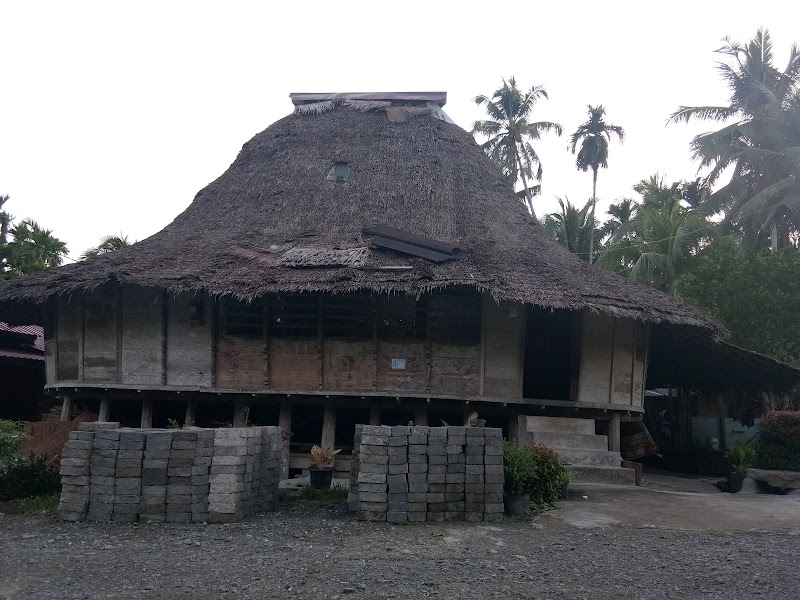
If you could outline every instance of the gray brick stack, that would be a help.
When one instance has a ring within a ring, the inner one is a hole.
[[[258,511],[274,509],[278,500],[280,432],[277,427],[222,429],[145,430],[119,429],[119,423],[109,424],[92,424],[94,431],[73,431],[64,450],[61,470],[63,489],[59,510],[64,520],[85,520],[131,522],[233,522],[252,515]]]
[[[364,425],[356,425],[355,429],[354,440],[351,458],[350,480],[350,484],[348,496],[348,506],[350,511],[359,511],[358,477],[360,469],[360,448]]]
[[[358,510],[360,519],[396,523],[431,521],[496,521],[503,518],[503,493],[502,434],[500,429],[486,428],[403,426],[365,426],[357,426],[354,454],[358,456],[351,468],[351,493],[349,499],[350,509]]]

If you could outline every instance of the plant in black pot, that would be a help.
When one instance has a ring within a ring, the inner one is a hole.
[[[730,465],[730,470],[728,476],[728,488],[731,493],[736,493],[740,491],[742,487],[742,482],[747,475],[747,471],[753,464],[755,457],[755,449],[750,445],[739,442],[735,442],[730,447],[727,454]]]
[[[510,515],[524,515],[530,511],[530,494],[536,475],[536,467],[533,456],[529,448],[521,446],[514,441],[506,441],[504,445],[503,463],[504,467],[504,497],[506,513]]]
[[[311,487],[317,489],[329,489],[331,485],[334,473],[333,462],[334,458],[342,450],[334,450],[330,448],[324,449],[317,445],[314,445],[311,450],[311,465],[309,469],[310,481]]]

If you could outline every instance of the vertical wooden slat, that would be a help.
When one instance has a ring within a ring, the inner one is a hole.
[[[267,296],[262,299],[263,321],[263,348],[264,370],[264,387],[268,390],[271,386],[271,371],[270,348],[269,323],[270,323],[270,307],[269,296]]]
[[[527,331],[528,310],[526,305],[520,305],[518,309],[522,313],[520,317],[520,326],[521,328],[519,344],[519,374],[518,397],[522,398],[524,394],[525,364],[525,354]]]
[[[376,300],[375,296],[372,294],[370,304],[372,312],[373,334],[373,350],[374,354],[373,377],[372,387],[373,391],[377,390],[378,384],[379,352],[378,323]]]
[[[320,446],[324,449],[333,449],[335,445],[336,411],[335,406],[332,399],[326,399],[324,403],[323,423],[322,425]]]
[[[581,357],[583,346],[583,338],[582,333],[584,312],[575,312],[572,317],[571,338],[571,347],[570,362],[571,366],[570,379],[570,401],[579,401],[580,389],[581,367]]]
[[[85,322],[85,293],[82,293],[79,300],[78,307],[79,314],[78,316],[80,324],[80,333],[78,341],[78,368],[79,366],[78,380],[82,382],[84,381],[84,361],[85,329],[86,331]]]
[[[116,383],[122,383],[122,326],[123,304],[123,287],[121,283],[115,287],[115,317],[116,339]]]
[[[292,402],[288,397],[281,400],[279,418],[279,426],[281,438],[280,460],[281,474],[281,479],[287,479],[289,475],[290,446],[292,422]]]
[[[480,342],[479,371],[478,395],[483,396],[484,392],[485,358],[486,360],[486,326],[487,328],[486,317],[487,312],[485,304],[490,300],[487,294],[481,294],[481,312],[480,319],[481,323],[480,330]]]
[[[168,293],[165,289],[162,295],[162,307],[161,346],[161,384],[166,386],[167,380],[167,339],[168,317]]]
[[[613,403],[614,372],[615,368],[615,344],[617,325],[618,319],[614,318],[612,321],[611,352],[610,369],[609,376],[608,399],[609,404]]]
[[[317,314],[318,324],[318,389],[323,390],[324,374],[324,355],[323,336],[322,313],[322,294],[318,294]]]
[[[220,325],[219,320],[219,303],[216,297],[210,296],[209,300],[211,309],[209,317],[211,321],[211,371],[210,375],[211,381],[211,387],[216,387],[217,380],[218,360],[218,342]]]
[[[636,364],[637,342],[637,333],[639,325],[639,321],[634,321],[632,330],[631,363],[631,382],[629,400],[631,405],[634,406],[634,400],[636,380]]]

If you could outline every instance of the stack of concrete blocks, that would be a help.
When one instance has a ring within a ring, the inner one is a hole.
[[[223,429],[143,430],[119,429],[119,423],[90,424],[92,430],[73,432],[64,450],[61,469],[63,491],[59,509],[63,519],[77,521],[85,520],[131,522],[231,522],[277,507],[280,472],[279,455],[280,433],[278,427]]]
[[[351,510],[358,510],[360,519],[396,523],[431,521],[459,521],[490,522],[503,519],[503,461],[502,434],[500,429],[486,428],[406,426],[372,426],[360,425],[356,429],[357,460],[352,463],[350,505]]]
[[[119,427],[119,423],[82,423],[79,430],[71,432],[63,450],[60,468],[62,491],[59,506],[59,512],[64,520],[71,521],[82,521],[86,519],[90,497],[90,468],[94,438],[94,431],[104,425],[113,428]]]
[[[166,512],[169,464],[170,456],[172,452],[173,430],[147,430],[142,467],[142,498],[139,516],[141,523],[162,523],[166,521]]]

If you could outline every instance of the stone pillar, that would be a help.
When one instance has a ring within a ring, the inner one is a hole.
[[[415,407],[414,412],[414,422],[415,426],[428,426],[428,404],[424,404]]]
[[[292,406],[291,401],[287,398],[281,399],[279,418],[279,424],[280,446],[279,450],[280,470],[280,478],[286,480],[289,476],[290,442],[291,442],[292,412]]]
[[[141,420],[140,427],[143,429],[153,428],[153,402],[152,398],[148,398],[144,397],[142,401],[142,405]]]
[[[233,427],[246,427],[248,418],[249,409],[249,405],[246,399],[242,397],[236,397],[234,404],[234,408]]]
[[[612,412],[610,415],[607,432],[608,438],[608,450],[614,452],[620,452],[621,447],[620,438],[620,413],[616,412]]]
[[[369,424],[375,426],[380,425],[381,413],[380,407],[374,399],[370,405]]]
[[[98,414],[98,422],[105,422],[109,421],[110,405],[110,400],[108,396],[101,397]]]
[[[324,405],[324,412],[320,446],[324,449],[333,449],[335,445],[336,415],[335,407],[332,400],[326,398]]]
[[[73,401],[72,397],[67,395],[62,395],[62,402],[61,421],[65,422],[70,420],[73,408]]]
[[[195,425],[196,415],[197,403],[196,399],[189,399],[187,402],[185,415],[184,422],[184,426],[191,427]]]

